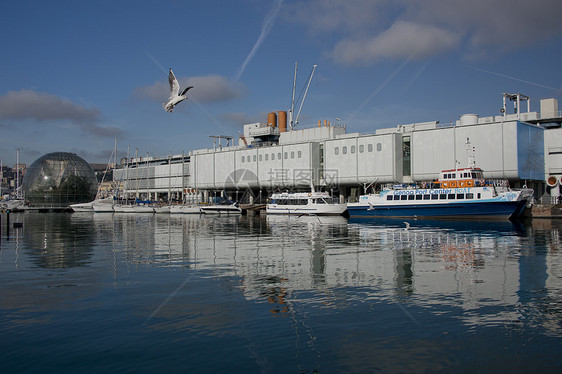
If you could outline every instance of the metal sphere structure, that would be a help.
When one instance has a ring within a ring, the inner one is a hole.
[[[45,155],[33,162],[26,172],[23,183],[25,202],[29,207],[56,209],[64,209],[71,204],[92,201],[96,196],[98,184],[94,171],[86,161],[73,153],[59,152],[53,152]]]

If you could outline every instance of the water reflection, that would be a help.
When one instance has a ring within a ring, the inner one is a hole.
[[[67,214],[39,214],[35,215],[21,214],[16,219],[22,222],[21,232],[17,231],[18,239],[22,238],[26,244],[25,252],[36,266],[46,268],[65,268],[85,266],[90,263],[93,253],[94,233],[90,216],[81,218]]]
[[[498,364],[528,362],[542,369],[545,362],[557,364],[562,332],[562,270],[561,221],[535,221],[521,225],[508,222],[410,221],[409,229],[403,220],[350,220],[327,217],[224,217],[177,215],[31,214],[18,215],[24,226],[1,234],[0,279],[5,286],[1,291],[0,330],[10,337],[2,346],[10,368],[42,369],[26,359],[40,350],[46,358],[38,363],[60,367],[71,361],[94,372],[107,367],[129,371],[172,365],[173,371],[227,371],[235,366],[244,372],[288,370],[302,372],[323,370],[368,372],[387,369],[398,371],[494,371]],[[162,359],[143,358],[149,350]],[[83,365],[83,358],[93,354],[95,359]]]

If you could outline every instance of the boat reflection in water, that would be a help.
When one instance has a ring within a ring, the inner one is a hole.
[[[529,364],[538,371],[559,366],[562,309],[561,246],[562,221],[539,221],[523,225],[510,222],[391,220],[305,216],[78,214],[65,215],[25,213],[12,218],[23,222],[23,227],[1,235],[0,279],[5,285],[0,295],[11,302],[2,304],[3,332],[10,336],[3,346],[9,368],[20,369],[35,365],[25,358],[36,348],[50,357],[37,363],[52,367],[73,361],[80,370],[81,357],[92,354],[96,361],[88,361],[89,369],[127,367],[131,371],[164,364],[176,371],[222,372],[236,366],[245,372],[275,372],[290,367],[287,371],[312,372],[327,368],[340,372],[409,371],[503,371]],[[45,344],[44,331],[52,331],[52,345]],[[150,359],[136,353],[156,349]],[[92,351],[92,346],[101,347],[98,353]]]

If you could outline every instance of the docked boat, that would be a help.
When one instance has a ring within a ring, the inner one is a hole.
[[[316,192],[313,188],[311,192],[302,192],[290,193],[288,192],[272,194],[266,206],[266,214],[304,215],[331,215],[336,216],[345,214],[348,206],[344,203],[338,203],[326,192]]]
[[[1,200],[0,201],[0,211],[8,211],[13,212],[22,211],[24,207],[24,200],[22,199],[9,199],[5,200],[3,199]]]
[[[155,211],[153,207],[149,205],[143,204],[132,204],[130,205],[115,205],[113,208],[115,213],[154,213]]]
[[[197,205],[174,205],[170,206],[170,213],[173,214],[201,214],[201,210],[199,206]]]
[[[94,212],[94,205],[97,205],[98,212],[103,211],[113,211],[113,209],[111,208],[114,203],[114,198],[112,196],[105,198],[98,198],[92,201],[83,203],[69,204],[73,211],[78,212]],[[106,204],[108,205],[101,205]]]
[[[448,217],[513,219],[520,215],[528,202],[533,199],[533,189],[511,189],[507,180],[484,180],[482,168],[472,167],[441,171],[438,181],[423,183],[419,185],[401,185],[385,186],[377,193],[361,195],[358,202],[346,204],[351,217]]]
[[[230,203],[228,204],[224,204],[202,205],[200,207],[201,213],[208,214],[242,214],[242,209],[235,203]]]

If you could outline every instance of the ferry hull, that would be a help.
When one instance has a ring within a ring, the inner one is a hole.
[[[351,217],[432,217],[451,218],[455,217],[474,218],[485,218],[508,219],[518,217],[522,212],[526,204],[524,199],[519,201],[471,202],[440,204],[430,204],[416,205],[412,204],[388,205],[371,205],[348,204],[348,212]]]

